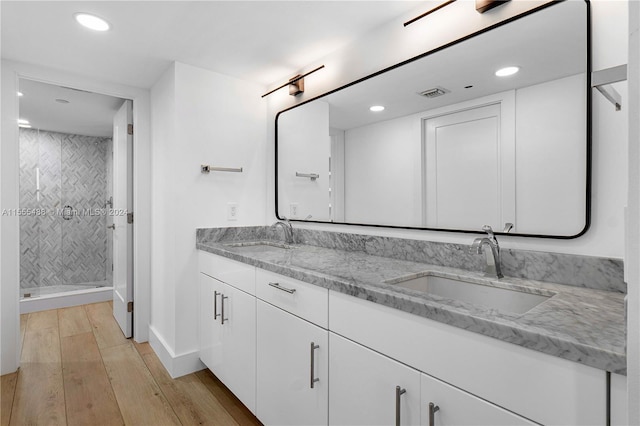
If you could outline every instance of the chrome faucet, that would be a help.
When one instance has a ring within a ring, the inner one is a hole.
[[[294,244],[293,230],[292,226],[288,219],[284,218],[283,219],[283,220],[275,222],[272,226],[274,228],[278,227],[276,226],[280,226],[283,228],[285,240],[285,243],[290,244]]]
[[[474,252],[478,254],[485,254],[486,261],[485,276],[504,278],[501,269],[500,247],[491,227],[492,226],[486,225],[481,229],[487,233],[487,237],[481,238],[476,238],[473,242],[470,248],[470,252]],[[484,246],[488,246],[490,250],[486,250]]]

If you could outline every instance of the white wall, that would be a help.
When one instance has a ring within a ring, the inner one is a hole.
[[[329,205],[329,158],[331,154],[331,142],[329,134],[329,104],[320,101],[308,104],[290,111],[280,116],[279,123],[280,132],[278,141],[279,169],[278,183],[279,187],[279,211],[280,215],[291,219],[296,218],[305,218],[310,215],[313,219],[326,221],[330,220]],[[296,176],[296,172],[306,174],[316,174],[320,177],[314,180]],[[297,204],[297,215],[292,214],[291,204]]]
[[[586,125],[584,96],[586,81],[584,75],[577,75],[516,90],[516,224],[519,232],[559,235],[575,235],[582,231],[584,225],[586,197],[585,191],[586,173],[585,163],[586,159]]]
[[[274,120],[277,112],[294,104],[311,98],[431,49],[473,31],[522,12],[545,2],[511,2],[482,15],[476,12],[471,2],[463,1],[453,4],[406,28],[402,27],[403,22],[423,12],[427,7],[421,5],[413,12],[375,30],[327,57],[321,58],[299,71],[307,71],[323,63],[326,68],[307,77],[305,83],[306,93],[295,99],[282,90],[269,96],[269,111],[268,118],[270,147],[268,165],[271,169],[267,213],[273,219],[273,156]],[[623,239],[624,233],[623,208],[626,202],[626,169],[627,123],[626,114],[614,111],[613,106],[598,93],[593,91],[593,144],[594,150],[592,206],[592,226],[585,236],[572,240],[554,240],[530,238],[504,237],[500,240],[504,247],[619,258],[623,257]],[[627,2],[596,0],[591,2],[593,31],[592,38],[593,69],[596,70],[627,63]],[[334,230],[469,244],[473,238],[465,234],[308,224],[298,226],[319,229]],[[626,83],[616,85],[626,105]],[[277,85],[291,76],[283,76],[272,85]]]
[[[260,96],[265,88],[210,71],[175,62],[151,89],[154,146],[152,150],[153,210],[151,217],[153,254],[152,265],[151,343],[171,375],[178,376],[198,368],[198,283],[197,252],[195,248],[195,229],[206,227],[261,225],[265,223],[265,125],[266,104]],[[215,172],[200,174],[200,164],[225,167],[243,167],[244,173]],[[227,203],[238,203],[238,220],[227,221]]]
[[[353,223],[374,223],[401,226],[419,226],[422,221],[422,175],[420,118],[414,115],[408,116],[356,128],[345,131],[344,152],[344,173],[345,221]]]

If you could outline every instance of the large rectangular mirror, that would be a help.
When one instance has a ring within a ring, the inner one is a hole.
[[[571,238],[581,235],[589,226],[590,124],[589,3],[584,1],[555,2],[465,39],[278,113],[276,120],[276,216],[293,220],[470,232],[491,224],[494,230],[539,237]],[[517,73],[504,76],[495,74],[506,67],[517,67]]]

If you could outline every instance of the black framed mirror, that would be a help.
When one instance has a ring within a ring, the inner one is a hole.
[[[588,1],[555,1],[277,113],[276,120],[276,217],[300,221],[458,232],[478,232],[487,224],[499,233],[522,236],[569,239],[585,234],[590,224],[591,124],[590,6]]]

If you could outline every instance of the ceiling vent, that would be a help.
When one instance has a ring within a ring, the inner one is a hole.
[[[441,87],[434,87],[436,88],[429,89],[419,93],[422,96],[429,98],[433,98],[438,97],[450,92],[450,91]]]

